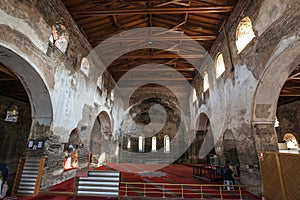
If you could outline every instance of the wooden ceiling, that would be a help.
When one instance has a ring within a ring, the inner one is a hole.
[[[17,76],[1,63],[0,64],[0,95],[1,95],[22,101],[28,103],[29,103],[29,100],[26,92],[21,82]]]
[[[219,34],[219,29],[235,7],[237,0],[114,0],[110,1],[104,0],[94,0],[90,1],[82,0],[62,0],[65,6],[72,16],[80,29],[92,46],[95,47],[103,41],[108,38],[124,31],[137,28],[150,27],[159,27],[179,32],[198,42],[208,52]],[[167,51],[152,49],[141,49],[137,51],[130,52],[122,56],[110,65],[109,71],[116,82],[129,70],[137,66],[148,63],[157,63],[164,64],[177,70],[186,78],[181,81],[192,81],[195,76],[195,69],[190,63],[183,59],[177,54]],[[166,41],[170,40],[180,42],[185,38],[181,37],[166,36],[160,39]],[[184,54],[191,59],[197,59],[202,55]],[[139,42],[139,38],[135,38],[136,41],[132,41],[133,46],[137,42]],[[178,47],[177,51],[183,50]]]
[[[300,99],[300,64],[299,64],[290,75],[289,77],[282,88],[278,101],[278,106],[282,105],[296,101],[299,101]]]
[[[199,43],[208,52],[216,40],[222,25],[227,19],[239,0],[61,0],[84,35],[90,43],[92,47],[95,47],[107,38],[127,30],[131,30],[135,28],[152,27],[160,27],[176,31],[188,36]],[[186,60],[181,57],[176,52],[181,50],[179,44],[175,51],[147,48],[134,51],[124,54],[113,62],[108,69],[108,70],[116,82],[129,70],[133,68],[150,62],[164,64],[176,70],[182,74],[185,79],[175,81],[180,91],[180,81],[192,81],[196,74],[195,68]],[[15,75],[3,65],[0,65],[0,94],[6,96],[12,97],[25,102],[29,102],[25,91],[21,83]],[[284,86],[280,95],[279,105],[300,99],[300,71],[297,67]],[[186,56],[191,59],[199,59],[202,55],[190,53],[185,53]],[[177,37],[161,38],[163,39],[181,42],[184,38]],[[176,80],[171,76],[166,76],[166,80],[171,82]],[[132,45],[137,44],[133,40]],[[148,74],[147,69],[143,73]],[[157,73],[160,73],[158,69]]]

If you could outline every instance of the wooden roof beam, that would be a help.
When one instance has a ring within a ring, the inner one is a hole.
[[[109,9],[86,11],[74,11],[74,15],[77,16],[83,15],[86,16],[92,16],[113,15],[134,15],[155,14],[175,14],[196,13],[202,13],[200,14],[207,13],[228,13],[232,11],[233,7],[234,6],[208,6],[204,7],[187,7],[167,8],[160,8],[162,7],[139,9]]]
[[[151,77],[147,78],[149,77],[142,78],[144,77],[138,78],[139,77],[134,77],[129,80],[122,80],[125,82],[131,82],[129,83],[136,81],[143,81],[141,82],[146,81],[172,81],[170,82],[175,81],[192,81],[193,79],[192,77],[182,78],[163,78],[165,77],[159,78],[151,79]],[[122,77],[117,77],[117,81],[118,80]]]
[[[7,68],[0,64],[0,72],[5,74],[13,78],[18,80],[17,76]]]
[[[204,35],[201,35],[197,36],[192,36],[188,37],[180,36],[156,36],[144,38],[137,38],[133,36],[131,37],[124,37],[116,38],[118,37],[112,38],[109,40],[113,42],[132,41],[142,41],[146,40],[159,41],[181,41],[179,40],[187,41],[191,40],[200,41],[212,41],[217,39],[217,37],[216,35],[206,36],[208,35],[202,36]],[[89,37],[91,42],[100,42],[106,39],[107,38],[94,39],[90,37]]]
[[[143,59],[147,58],[156,59],[169,59],[180,58],[184,58],[195,59],[202,58],[206,55],[195,55],[197,54],[191,55],[193,54],[187,55],[170,54],[156,54],[150,55],[150,54],[148,55],[125,55],[120,57],[119,59]]]
[[[300,91],[297,93],[282,93],[278,96],[283,97],[300,97]]]
[[[155,69],[155,71],[170,71],[175,70],[179,72],[193,72],[197,69],[193,68],[182,68],[178,69],[170,68],[171,69],[166,70],[168,69],[161,69],[163,70]],[[121,68],[117,67],[119,68],[112,67],[114,68],[110,68],[109,71],[112,72],[126,72],[130,70],[131,69],[125,68]],[[148,71],[152,72],[154,70],[148,69],[150,70],[142,70],[140,69],[137,71],[150,72]]]

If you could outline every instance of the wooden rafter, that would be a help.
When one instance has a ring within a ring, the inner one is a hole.
[[[82,15],[85,16],[101,16],[106,15],[104,16],[111,15],[143,15],[151,13],[152,14],[176,14],[195,13],[199,14],[210,13],[228,13],[232,11],[233,7],[234,6],[208,6],[206,7],[182,7],[166,8],[168,7],[162,8],[161,7],[138,9],[110,9],[83,11],[74,11],[73,15],[78,16]]]
[[[201,41],[214,40],[218,37],[216,36],[207,35],[203,36],[202,35],[194,36],[188,36],[190,37],[182,36],[172,36],[166,35],[168,36],[157,36],[141,38],[137,38],[133,36],[131,37],[124,37],[116,38],[118,37],[112,38],[111,38],[110,42],[118,41],[116,42],[123,41],[134,41],[138,40],[140,41],[147,40],[160,41],[178,41],[182,40],[189,41],[187,40]],[[91,39],[91,41],[96,42],[102,41],[106,39],[107,38],[100,38],[98,39]]]
[[[190,62],[196,62],[200,63],[216,40],[219,33],[218,31],[221,25],[229,16],[238,0],[133,0],[129,1],[125,0],[116,0],[112,1],[98,0],[89,1],[79,0],[62,0],[68,10],[75,20],[86,34],[89,41],[94,48],[101,43],[101,54],[106,57],[118,55],[116,49],[124,53],[128,49],[134,49],[146,42],[151,46],[144,49],[139,49],[120,56],[111,63],[107,70],[117,82],[125,74],[130,70],[141,65],[152,63],[160,64],[170,66],[169,70],[154,68],[145,69],[142,73],[146,74],[153,73],[164,73],[162,79],[177,87],[181,91],[183,81],[192,82],[197,71]],[[157,36],[152,36],[148,38],[137,38],[135,35],[131,36],[124,36],[123,31],[131,30],[135,28],[142,28],[145,27],[159,27],[178,32],[174,35],[168,33]],[[164,49],[153,49],[149,42],[164,43]],[[195,41],[204,48],[182,45],[191,41]],[[147,76],[139,76],[129,81],[149,81]],[[172,76],[172,70],[176,70],[183,76],[179,79]],[[107,41],[110,37],[110,43],[102,43],[103,41]],[[184,37],[185,34],[190,37]],[[113,40],[111,36],[115,36]]]

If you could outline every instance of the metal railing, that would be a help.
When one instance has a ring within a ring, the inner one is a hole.
[[[255,185],[235,185],[213,184],[182,184],[160,183],[154,183],[132,182],[120,182],[119,196],[134,196],[149,197],[172,198],[198,198],[203,199],[207,198],[230,199],[261,199],[257,196],[261,194],[261,186]]]

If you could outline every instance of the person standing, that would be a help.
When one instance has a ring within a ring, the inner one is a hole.
[[[231,169],[230,169],[228,165],[225,165],[224,168],[223,173],[223,177],[224,181],[232,181],[233,185],[235,185],[235,180],[232,175],[233,173]]]

